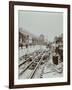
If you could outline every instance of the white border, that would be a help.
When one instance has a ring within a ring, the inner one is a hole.
[[[31,6],[20,6],[16,5],[15,7],[14,5],[14,18],[15,16],[14,21],[14,55],[15,53],[14,58],[14,85],[27,84],[35,84],[38,83],[36,84],[41,83],[46,83],[61,82],[67,82],[67,9],[65,8],[58,8],[44,7],[37,7],[33,6],[35,7]],[[63,77],[59,78],[50,78],[46,79],[48,78],[44,79],[27,79],[19,80],[18,77],[18,10],[27,10],[42,11],[57,12],[63,12],[63,42],[64,40],[63,45],[64,45],[63,52],[64,50],[63,54],[64,56],[63,59],[64,57],[63,66]]]

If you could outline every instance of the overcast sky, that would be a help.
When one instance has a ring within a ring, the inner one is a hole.
[[[63,13],[55,12],[45,12],[31,11],[27,11],[19,10],[18,13],[18,24],[19,28],[22,28],[30,32],[36,36],[40,36],[38,35],[43,34],[45,37],[46,39],[47,37],[48,41],[53,41],[54,37],[60,35],[62,32],[63,34]]]

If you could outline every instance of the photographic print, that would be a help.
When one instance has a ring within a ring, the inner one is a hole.
[[[62,77],[63,75],[63,13],[57,12],[47,12],[39,11],[41,12],[37,11],[36,12],[34,11],[27,11],[21,10],[23,11],[18,11],[18,21],[19,37],[19,48],[18,52],[20,53],[18,53],[19,59],[18,57],[19,61],[18,59],[19,64],[18,67],[19,73],[18,75],[19,79],[38,78],[43,78]]]
[[[37,3],[23,2],[12,2],[14,1],[10,2],[10,11],[10,53],[10,64],[9,62],[10,67],[10,71],[9,76],[10,74],[9,82],[10,88],[31,87],[42,86],[47,86],[62,85],[66,85],[70,84],[70,44],[70,22],[70,6],[68,5],[50,4]],[[11,16],[12,14],[14,17]],[[14,38],[14,43],[13,41]],[[13,44],[13,49],[12,47]],[[11,71],[12,69],[12,73]]]

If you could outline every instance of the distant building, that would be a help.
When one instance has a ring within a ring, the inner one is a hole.
[[[37,45],[38,43],[38,39],[36,37],[32,37],[32,45]]]
[[[44,45],[44,41],[45,43],[44,39],[44,35],[42,33],[39,37],[39,43],[40,45]]]
[[[27,31],[22,29],[23,28],[19,28],[19,46],[24,45],[22,46],[29,45],[36,45],[38,42],[38,40],[34,35]]]
[[[32,45],[46,45],[47,43],[45,40],[44,35],[42,34],[38,37],[37,37],[26,30],[24,30],[21,28],[19,28],[19,46]]]
[[[42,33],[39,37],[40,40],[44,42],[44,35]]]
[[[26,46],[24,45],[29,44],[29,34],[25,32],[24,32],[22,28],[19,28],[19,46]]]

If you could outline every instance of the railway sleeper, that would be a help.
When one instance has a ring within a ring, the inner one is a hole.
[[[32,63],[32,64],[29,68],[30,70],[34,70],[37,64],[38,63]]]

